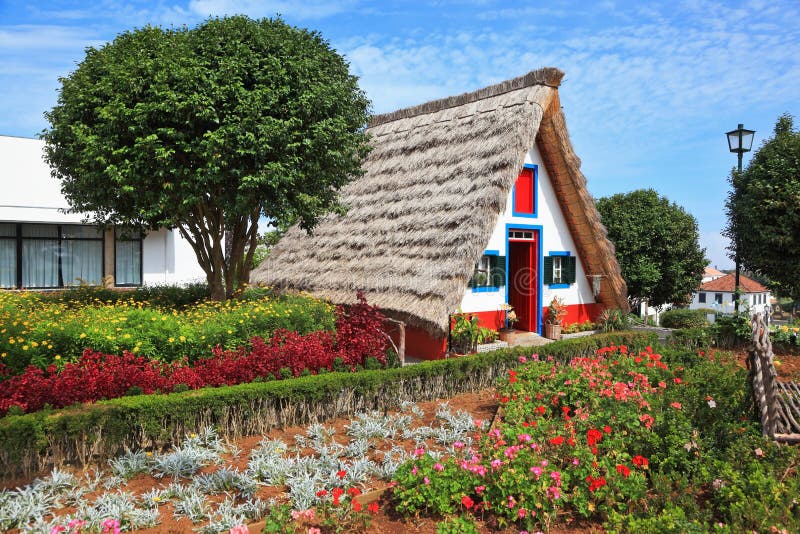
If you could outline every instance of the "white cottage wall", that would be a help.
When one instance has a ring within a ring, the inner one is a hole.
[[[507,225],[532,226],[541,226],[540,241],[541,257],[548,256],[552,252],[567,252],[578,258],[576,262],[576,281],[565,288],[554,288],[537,283],[537,290],[541,288],[541,307],[546,308],[554,296],[561,297],[569,307],[593,305],[595,301],[591,284],[587,277],[551,182],[550,177],[537,147],[534,147],[526,154],[525,165],[536,165],[538,174],[536,185],[537,208],[535,217],[513,215],[513,189],[508,195],[505,207],[485,248],[488,251],[496,251],[502,256],[507,256]],[[507,296],[506,287],[501,287],[499,291],[475,291],[471,288],[467,288],[461,301],[461,310],[465,312],[497,312],[506,301]],[[538,265],[538,277],[543,275],[543,265]]]

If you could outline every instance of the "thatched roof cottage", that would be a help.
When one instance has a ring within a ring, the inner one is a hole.
[[[555,295],[564,299],[568,306],[567,323],[593,319],[606,307],[627,309],[627,290],[618,264],[570,142],[557,90],[564,73],[556,68],[544,68],[484,89],[373,117],[368,129],[374,148],[364,163],[365,175],[342,188],[341,197],[349,209],[345,216],[331,215],[321,221],[311,236],[295,226],[275,247],[267,260],[252,272],[251,282],[305,291],[340,304],[354,301],[357,289],[365,291],[368,301],[407,325],[406,350],[409,355],[425,357],[443,356],[452,315],[460,310],[478,313],[483,324],[498,329],[504,321],[503,303],[511,303],[520,319],[515,328],[541,333],[545,309]]]

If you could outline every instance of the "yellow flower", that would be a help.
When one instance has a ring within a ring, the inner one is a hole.
[[[9,338],[9,344],[14,344],[15,342],[14,338]]]
[[[174,341],[174,339],[175,338],[172,337],[168,338],[168,342],[171,343],[175,342]]]
[[[181,342],[185,342],[186,341],[186,337],[182,335],[179,338]]]
[[[29,347],[27,346],[29,345],[23,345],[22,349],[25,351],[27,351]]]
[[[86,333],[81,333],[79,337],[81,339],[85,338],[86,337]]]
[[[58,354],[56,354],[54,358],[54,359],[59,360],[61,359],[61,356]]]

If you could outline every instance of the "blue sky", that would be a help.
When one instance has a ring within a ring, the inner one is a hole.
[[[663,2],[566,0],[511,2],[488,0],[389,1],[331,0],[184,0],[142,1],[0,0],[0,134],[32,137],[47,126],[42,114],[56,103],[59,76],[68,75],[83,57],[86,46],[101,46],[124,30],[149,24],[165,26],[194,25],[210,16],[243,13],[255,18],[281,14],[288,23],[318,30],[349,60],[378,113],[482,87],[545,66],[555,66],[567,72],[559,92],[576,152],[581,158],[591,193],[596,197],[650,187],[696,216],[707,257],[720,268],[731,267],[720,232],[725,223],[723,204],[728,188],[726,178],[737,159],[727,149],[724,133],[741,123],[757,131],[754,149],[771,134],[776,118],[785,111],[800,116],[800,2],[794,0],[703,1],[697,0]]]

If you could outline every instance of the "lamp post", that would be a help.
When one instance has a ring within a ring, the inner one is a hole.
[[[738,167],[738,173],[741,174],[742,170],[742,165],[743,153],[751,151],[755,131],[744,129],[743,124],[738,124],[737,129],[726,133],[730,152],[737,153]],[[735,290],[734,294],[735,304],[735,314],[738,315],[739,311],[740,270],[740,265],[738,239],[738,235],[735,236],[736,242],[734,243],[735,263]]]

